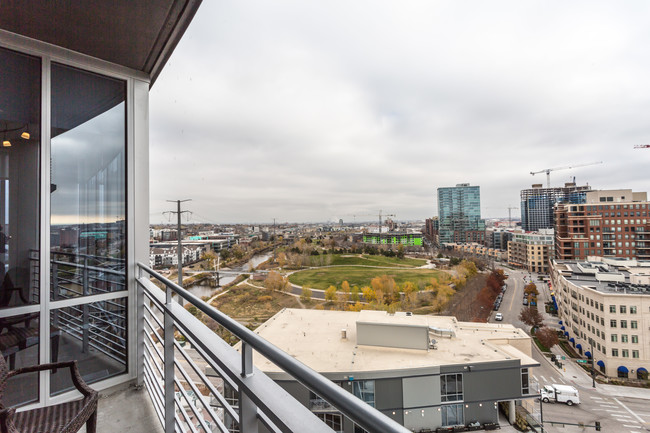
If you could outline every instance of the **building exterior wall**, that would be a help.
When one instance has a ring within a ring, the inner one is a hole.
[[[544,273],[548,273],[549,269],[549,263],[553,256],[554,251],[553,246],[553,230],[543,229],[538,232],[534,233],[515,232],[512,239],[508,244],[508,263],[514,266],[524,268],[530,272]]]
[[[554,227],[554,215],[553,211],[555,203],[584,203],[586,199],[586,193],[592,189],[588,186],[577,186],[573,183],[568,183],[563,187],[543,188],[541,184],[533,185],[533,188],[522,190],[520,194],[521,202],[521,213],[522,229],[525,231],[536,231],[540,229],[548,229]]]
[[[439,244],[455,242],[476,242],[485,243],[485,221],[481,219],[480,206],[480,187],[467,184],[459,184],[454,187],[444,187],[438,188]]]
[[[364,381],[374,381],[374,407],[413,431],[428,429],[434,430],[443,425],[442,413],[450,406],[458,407],[462,418],[459,423],[465,425],[471,422],[489,423],[498,422],[497,402],[526,398],[527,394],[522,394],[522,370],[518,360],[504,361],[463,365],[441,366],[438,372],[429,371],[419,374],[412,371],[406,373],[399,370],[385,371],[373,378],[373,373],[364,372]],[[304,405],[311,408],[314,413],[339,414],[334,409],[320,404],[314,406],[313,399],[314,395],[302,385],[292,380],[277,381],[283,388]],[[448,376],[462,377],[462,387],[456,397],[445,397],[442,393],[441,381]],[[354,380],[335,382],[348,391],[352,392]],[[344,433],[354,433],[354,427],[351,422],[342,420]],[[355,377],[355,372],[350,372],[348,377]],[[532,385],[529,394],[534,395]]]
[[[609,293],[590,288],[588,283],[575,284],[562,275],[563,266],[554,261],[551,272],[551,281],[558,306],[558,315],[565,329],[565,334],[579,353],[591,352],[598,370],[610,377],[618,377],[618,366],[624,366],[630,371],[629,378],[635,378],[638,368],[644,368],[650,372],[650,292],[640,293],[629,292]],[[605,367],[597,366],[600,361]]]
[[[421,233],[395,233],[389,232],[380,235],[377,233],[364,233],[362,238],[364,243],[388,245],[397,245],[401,244],[407,246],[423,246],[422,239],[423,237]]]
[[[590,201],[584,204],[558,204],[555,209],[555,226],[556,232],[555,255],[558,259],[565,260],[585,259],[589,256],[593,256],[650,259],[650,202],[646,201],[636,202],[619,200],[634,197],[643,198],[644,193],[625,193],[624,189],[614,191],[594,191],[588,195]]]

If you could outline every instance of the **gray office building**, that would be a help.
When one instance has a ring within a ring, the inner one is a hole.
[[[591,190],[591,186],[578,186],[574,183],[566,183],[564,187],[543,188],[542,184],[535,184],[529,189],[525,189],[521,191],[521,211],[522,229],[525,231],[537,231],[540,229],[545,229],[554,228],[554,207],[556,203],[572,203],[576,204],[585,203],[586,199],[586,193]]]
[[[507,405],[514,423],[515,401],[536,398],[539,386],[532,380],[532,368],[540,365],[532,358],[530,337],[521,330],[506,324],[458,322],[454,317],[411,315],[407,313],[389,314],[383,311],[352,312],[296,309],[284,309],[258,328],[259,335],[412,431],[434,431],[441,427],[457,427],[477,424],[489,430],[498,424],[499,402]],[[365,432],[327,402],[279,369],[276,365],[255,353],[253,363],[336,431],[347,433]]]
[[[438,188],[439,244],[450,243],[477,242],[485,245],[485,221],[481,219],[480,200],[480,186],[471,186],[467,183],[458,184],[454,187],[444,187]]]

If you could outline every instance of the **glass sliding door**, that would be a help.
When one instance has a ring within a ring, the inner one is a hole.
[[[38,58],[0,48],[0,168],[0,352],[11,369],[39,364],[39,261],[40,197],[39,193],[40,173],[41,77],[41,62]],[[38,400],[39,388],[37,373],[11,379],[5,392],[5,405],[19,405]]]
[[[50,331],[59,335],[56,351],[58,360],[77,359],[83,377],[90,383],[127,372],[127,345],[126,258],[127,242],[126,202],[126,86],[124,81],[53,63],[51,69],[51,105],[50,268]],[[71,388],[64,371],[51,374],[50,391],[53,396]]]

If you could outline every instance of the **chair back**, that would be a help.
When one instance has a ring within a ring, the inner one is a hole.
[[[0,354],[0,408],[3,408],[2,401],[3,397],[5,388],[8,380],[9,369],[1,353]]]

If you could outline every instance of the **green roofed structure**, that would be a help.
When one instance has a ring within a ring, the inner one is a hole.
[[[390,232],[385,234],[373,233],[364,233],[363,238],[364,243],[374,244],[393,245],[402,244],[406,246],[423,246],[422,238],[423,234],[419,233]]]

